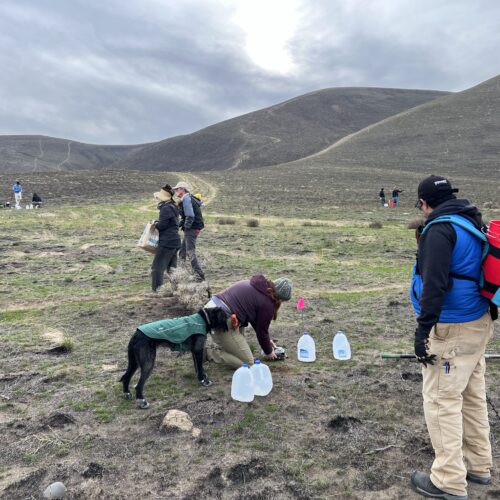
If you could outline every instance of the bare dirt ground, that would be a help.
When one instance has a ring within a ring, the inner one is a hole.
[[[414,469],[429,470],[433,455],[422,413],[420,366],[413,362],[380,360],[381,351],[411,352],[414,317],[406,294],[414,254],[414,238],[406,223],[415,216],[413,194],[407,193],[399,210],[382,209],[367,194],[384,179],[379,171],[363,176],[358,172],[315,173],[322,186],[315,204],[308,190],[310,176],[294,171],[292,177],[260,168],[258,174],[216,173],[188,178],[210,201],[205,210],[207,226],[198,243],[213,292],[260,271],[270,277],[289,276],[295,282],[294,298],[306,297],[305,315],[299,315],[291,302],[285,305],[272,329],[273,337],[288,350],[289,359],[271,365],[275,385],[270,395],[245,405],[230,400],[231,372],[209,363],[206,368],[215,385],[204,389],[196,384],[191,358],[160,349],[155,369],[145,389],[152,408],[143,412],[122,398],[118,381],[126,366],[126,344],[137,326],[148,321],[191,313],[175,297],[148,297],[150,256],[134,248],[144,223],[157,215],[151,193],[165,182],[176,182],[180,175],[126,172],[34,174],[23,183],[46,190],[47,206],[39,211],[0,211],[2,234],[0,242],[0,348],[0,497],[9,499],[40,498],[45,487],[55,480],[66,483],[69,498],[96,499],[148,498],[293,499],[419,499],[409,488],[409,475]],[[492,487],[470,486],[469,498],[500,498],[498,447],[500,423],[499,363],[488,363],[487,387],[495,463]],[[175,408],[187,412],[202,434],[198,437],[159,429],[167,410]],[[497,217],[498,188],[463,178],[488,218]],[[311,365],[296,361],[296,343],[304,328],[317,340],[318,360]],[[331,352],[332,337],[339,328],[346,330],[354,355],[348,362],[334,361]],[[406,174],[398,180],[410,191],[417,177]],[[488,352],[500,352],[498,327]],[[260,354],[251,328],[247,335],[256,355]],[[219,224],[220,217],[235,217],[235,224]],[[373,220],[383,223],[381,230],[367,227]],[[249,217],[259,220],[258,228],[246,225]]]

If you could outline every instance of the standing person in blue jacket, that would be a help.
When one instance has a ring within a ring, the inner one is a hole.
[[[485,348],[493,333],[494,306],[479,293],[479,282],[481,273],[482,241],[454,222],[431,223],[441,216],[452,215],[478,229],[482,226],[481,214],[467,199],[456,199],[457,189],[453,189],[446,178],[431,175],[419,184],[417,205],[427,217],[423,230],[418,231],[418,253],[411,286],[411,297],[417,318],[414,346],[418,361],[422,363],[424,414],[435,455],[430,474],[415,471],[410,479],[415,490],[423,496],[448,499],[467,499],[467,480],[484,485],[491,484],[492,455],[490,442],[485,383]]]
[[[155,222],[155,226],[159,233],[159,240],[152,265],[152,292],[161,292],[164,279],[165,270],[168,273],[177,266],[177,252],[181,245],[180,237],[178,232],[179,216],[179,212],[176,204],[173,200],[174,192],[170,185],[166,184],[159,192],[154,193],[154,197],[159,200],[158,208],[159,210],[159,220]]]
[[[189,259],[197,280],[201,282],[205,280],[205,275],[197,258],[196,253],[196,246],[197,238],[204,226],[204,222],[201,210],[201,206],[202,202],[191,194],[191,188],[187,182],[179,182],[173,188],[180,200],[179,206],[181,218],[180,227],[184,232],[184,236],[179,254],[179,257],[183,260]]]
[[[15,203],[16,205],[20,205],[22,198],[22,185],[21,185],[19,180],[16,180],[13,186],[12,187],[12,191],[14,194],[15,199]]]

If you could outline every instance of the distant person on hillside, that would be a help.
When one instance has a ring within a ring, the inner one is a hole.
[[[15,203],[16,205],[20,205],[22,198],[22,185],[21,185],[19,180],[16,180],[13,186],[12,187],[12,192],[14,193]]]
[[[395,207],[399,206],[398,205],[399,197],[399,193],[402,193],[403,191],[404,190],[400,190],[396,187],[394,187],[392,193],[392,197],[394,204]]]
[[[485,485],[491,484],[492,455],[485,383],[485,349],[494,332],[493,319],[497,317],[496,307],[481,295],[479,286],[482,257],[482,241],[466,229],[480,231],[483,224],[480,211],[466,199],[458,199],[448,179],[432,175],[419,183],[417,207],[427,216],[424,226],[417,234],[418,240],[417,260],[414,268],[410,295],[417,317],[417,325],[414,338],[414,348],[417,359],[422,365],[424,414],[435,456],[430,473],[414,472],[410,480],[417,492],[426,497],[467,499],[467,481]]]
[[[42,199],[41,198],[37,193],[33,193],[32,200],[32,204],[34,208],[41,208],[42,203]]]
[[[180,200],[179,208],[181,217],[180,227],[184,232],[184,236],[179,254],[179,256],[184,262],[188,257],[197,280],[201,282],[205,280],[205,275],[196,256],[196,246],[197,238],[204,226],[204,222],[201,210],[201,201],[191,194],[191,188],[187,182],[180,182],[173,188]]]
[[[159,201],[158,207],[159,211],[159,220],[155,222],[155,226],[159,233],[159,240],[153,261],[151,270],[152,282],[152,291],[155,293],[162,292],[162,287],[164,279],[164,271],[168,273],[177,266],[177,253],[181,245],[181,240],[178,232],[179,222],[179,211],[177,205],[173,200],[174,192],[170,185],[167,184],[161,188],[159,192],[154,193],[154,197]]]
[[[229,331],[214,331],[212,338],[219,348],[215,349],[211,348],[207,349],[207,360],[234,368],[238,368],[244,363],[253,364],[254,360],[252,352],[244,335],[246,326],[251,325],[255,331],[258,341],[266,359],[271,360],[277,359],[274,349],[276,347],[269,334],[269,328],[271,321],[276,320],[282,302],[290,300],[292,293],[292,282],[284,277],[272,281],[261,275],[257,275],[248,280],[243,280],[235,283],[219,293],[215,294],[205,306],[205,308],[220,307],[228,313],[228,325]]]
[[[384,188],[381,188],[379,195],[380,201],[383,206],[385,205],[386,201],[385,195]]]

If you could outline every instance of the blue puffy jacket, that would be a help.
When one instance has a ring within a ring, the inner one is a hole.
[[[489,307],[489,301],[480,294],[478,284],[481,272],[482,242],[466,230],[453,223],[439,223],[431,226],[420,237],[416,264],[414,267],[410,295],[420,328],[427,332],[438,322],[447,323],[461,323],[476,320],[483,316]],[[454,214],[459,216],[469,224],[480,228],[480,213],[465,200],[450,200],[439,207],[430,215],[427,223],[442,215]]]

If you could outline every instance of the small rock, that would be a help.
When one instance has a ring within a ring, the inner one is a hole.
[[[328,399],[329,401],[334,402],[336,401],[336,397],[332,396],[331,395]]]
[[[179,410],[173,409],[168,411],[162,422],[161,427],[170,430],[174,429],[187,432],[191,432],[193,437],[199,437],[201,433],[201,429],[195,428],[188,414]]]
[[[54,482],[46,488],[43,494],[44,498],[53,499],[62,499],[64,496],[67,490],[65,486],[62,482]]]

